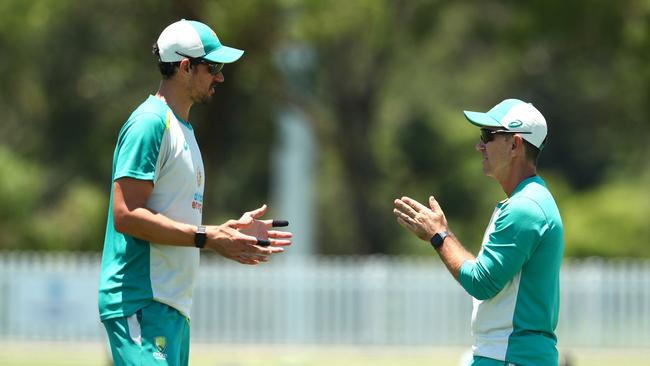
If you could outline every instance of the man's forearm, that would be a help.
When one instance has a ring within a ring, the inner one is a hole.
[[[150,242],[160,244],[182,246],[194,246],[194,236],[197,226],[172,220],[164,215],[157,213],[145,208],[137,208],[120,217],[115,217],[114,223],[116,231]]]
[[[455,279],[458,279],[461,266],[467,260],[474,260],[475,256],[465,249],[452,232],[450,233],[441,246],[436,249],[441,259]]]

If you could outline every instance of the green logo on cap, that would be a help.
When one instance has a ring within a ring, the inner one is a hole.
[[[523,122],[516,120],[517,121],[513,121],[508,124],[508,128],[514,128],[521,127],[523,124]]]

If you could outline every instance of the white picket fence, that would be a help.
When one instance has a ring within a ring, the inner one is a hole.
[[[472,302],[436,257],[426,258],[381,257],[292,258],[258,266],[246,266],[223,260],[204,258],[196,290],[192,321],[192,338],[196,341],[222,343],[463,346],[471,344],[469,329]],[[99,262],[98,254],[61,253],[45,254],[22,252],[0,252],[0,340],[96,341],[104,338],[103,328],[98,320],[96,302]],[[561,310],[558,334],[560,347],[650,347],[650,260],[564,260],[561,279]]]

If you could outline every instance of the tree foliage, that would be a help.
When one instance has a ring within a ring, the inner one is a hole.
[[[486,110],[504,98],[514,97],[533,102],[549,121],[550,141],[540,160],[540,170],[558,200],[565,223],[567,256],[649,256],[650,150],[650,3],[641,0],[603,1],[489,1],[395,0],[321,1],[269,0],[207,1],[101,0],[91,1],[5,0],[0,3],[0,106],[4,116],[0,129],[0,248],[69,249],[98,250],[102,247],[112,158],[117,132],[132,109],[157,89],[159,77],[149,49],[164,26],[180,18],[196,19],[211,24],[223,42],[247,50],[242,60],[225,68],[225,81],[210,105],[194,107],[192,117],[207,168],[206,222],[222,221],[269,199],[271,179],[270,157],[277,137],[277,112],[284,105],[298,106],[309,118],[318,142],[318,161],[315,167],[319,252],[329,254],[411,254],[428,252],[395,223],[391,213],[393,199],[406,194],[424,202],[431,193],[440,201],[454,231],[465,244],[476,250],[493,205],[504,196],[495,182],[481,175],[479,155],[474,150],[478,132],[462,117],[462,109]],[[277,58],[296,45],[307,51],[301,69],[288,74]]]

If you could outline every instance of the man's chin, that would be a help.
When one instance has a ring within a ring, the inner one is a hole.
[[[195,100],[195,103],[201,104],[205,104],[209,103],[212,99],[212,94],[208,94],[210,95],[204,95],[199,98],[196,99],[198,100]]]
[[[484,166],[482,170],[483,170],[483,174],[488,177],[494,177],[494,173],[489,167],[485,166]]]
[[[207,103],[211,101],[213,96],[216,92],[216,84],[209,89],[209,90],[207,94],[202,97],[201,103]]]

